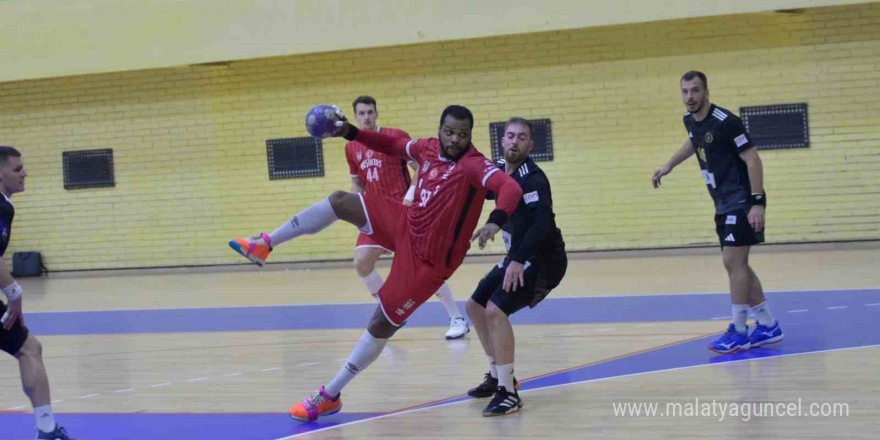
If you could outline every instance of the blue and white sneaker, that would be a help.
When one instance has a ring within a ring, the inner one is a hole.
[[[37,440],[75,440],[69,436],[64,428],[56,423],[55,429],[50,433],[48,433],[38,430]]]
[[[773,325],[769,327],[756,322],[756,326],[749,338],[750,346],[753,348],[781,341],[784,337],[784,335],[777,320]]]
[[[709,344],[708,348],[713,351],[724,354],[745,351],[751,347],[750,340],[747,332],[737,332],[733,323],[731,323],[725,333],[718,339]]]

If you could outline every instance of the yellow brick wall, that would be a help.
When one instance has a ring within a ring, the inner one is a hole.
[[[27,191],[13,198],[17,211],[10,251],[41,250],[51,270],[238,263],[240,259],[225,246],[230,237],[275,228],[300,209],[336,190],[350,187],[342,140],[324,142],[325,178],[268,180],[265,139],[305,135],[302,116],[315,103],[337,103],[346,108],[358,94],[372,94],[379,100],[380,124],[403,128],[415,136],[435,136],[440,111],[448,104],[465,104],[476,114],[475,144],[488,155],[488,123],[514,116],[553,119],[555,161],[541,163],[552,181],[558,221],[571,250],[660,247],[715,243],[712,205],[693,158],[665,178],[662,190],[652,190],[649,177],[685,140],[677,79],[685,70],[698,69],[708,73],[713,102],[737,112],[740,105],[809,102],[811,148],[762,152],[769,200],[768,242],[824,241],[880,238],[880,17],[880,5],[876,4],[810,9],[800,14],[763,13],[683,20],[235,62],[229,67],[196,67],[0,83],[0,142],[21,149],[28,172]],[[62,150],[114,148],[116,188],[68,191],[63,190]],[[337,224],[317,237],[308,237],[278,248],[272,261],[348,258],[356,235],[349,225]]]

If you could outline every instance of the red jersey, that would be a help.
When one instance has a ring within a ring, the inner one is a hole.
[[[377,193],[401,203],[411,183],[411,179],[406,159],[392,157],[370,149],[358,141],[349,141],[345,147],[345,153],[349,165],[351,177],[359,177],[366,193]],[[390,136],[409,139],[409,134],[402,130],[392,128],[380,127],[379,132]]]
[[[413,204],[407,211],[407,232],[410,236],[415,255],[425,262],[442,270],[453,270],[461,264],[470,245],[470,240],[480,216],[486,195],[490,190],[498,195],[496,206],[510,215],[514,212],[522,195],[520,186],[471,145],[458,160],[452,161],[440,155],[440,143],[438,139],[421,139],[417,140],[397,139],[366,131],[359,131],[357,139],[372,148],[397,157],[406,157],[420,164],[420,172]]]

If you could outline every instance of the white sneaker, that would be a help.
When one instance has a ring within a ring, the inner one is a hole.
[[[450,318],[450,323],[449,328],[445,335],[445,339],[456,339],[461,338],[467,334],[470,330],[468,324],[463,316],[456,317]]]

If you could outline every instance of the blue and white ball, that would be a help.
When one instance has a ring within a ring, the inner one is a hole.
[[[331,136],[333,132],[337,129],[333,116],[336,111],[336,106],[321,104],[313,107],[307,114],[305,120],[306,130],[313,136],[319,138],[325,138]]]

